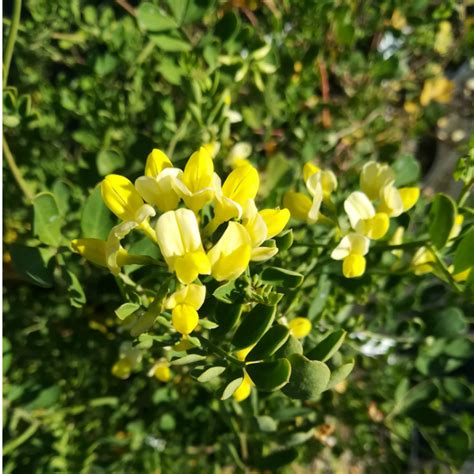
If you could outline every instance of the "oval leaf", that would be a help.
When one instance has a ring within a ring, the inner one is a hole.
[[[303,347],[301,343],[297,338],[290,334],[288,338],[284,344],[275,354],[276,357],[280,357],[289,358],[293,354],[303,354]]]
[[[347,378],[353,369],[354,365],[354,359],[351,362],[344,364],[332,371],[328,385],[326,389],[328,390],[331,389]]]
[[[274,354],[287,340],[289,336],[289,327],[278,324],[268,330],[253,349],[249,353],[246,358],[247,361],[254,361],[263,359]]]
[[[285,386],[289,381],[291,373],[291,367],[290,362],[286,359],[282,358],[271,362],[265,362],[252,364],[247,366],[246,370],[251,379],[255,384],[258,389],[265,391],[275,391]]]
[[[473,266],[474,266],[474,228],[467,232],[464,236],[458,246],[454,258],[454,274],[459,273]]]
[[[448,240],[449,236],[455,222],[456,210],[456,205],[452,198],[444,194],[440,193],[435,196],[429,214],[429,225],[428,229],[431,240],[436,248],[442,249]]]
[[[48,192],[39,193],[33,200],[34,214],[34,233],[42,243],[56,247],[60,245],[61,239],[61,227],[62,221],[56,200],[53,194]]]
[[[262,281],[273,285],[288,288],[295,288],[301,285],[304,279],[303,275],[297,272],[292,271],[281,268],[275,267],[269,267],[264,269],[261,275]]]
[[[289,383],[281,390],[288,396],[292,398],[306,400],[314,399],[321,394],[326,388],[330,379],[330,371],[325,363],[318,361],[312,361],[299,354],[294,354],[289,358],[291,365],[291,375]]]
[[[274,319],[276,310],[276,306],[269,306],[261,304],[257,304],[245,317],[234,335],[232,342],[236,349],[238,350],[246,348],[258,342],[270,327]]]
[[[239,388],[243,380],[243,377],[238,377],[226,385],[223,391],[221,396],[221,400],[225,400],[232,396],[235,391]]]
[[[345,330],[340,329],[333,332],[326,337],[314,348],[306,355],[310,360],[318,360],[323,362],[331,358],[335,354],[342,344],[345,338],[346,334]]]
[[[82,236],[86,238],[95,238],[103,240],[107,239],[107,237],[113,225],[112,215],[104,203],[101,196],[100,186],[96,186],[96,187],[85,201],[81,218],[81,224]]]

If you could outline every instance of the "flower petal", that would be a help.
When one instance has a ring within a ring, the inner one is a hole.
[[[360,220],[373,218],[375,214],[375,210],[367,195],[362,192],[357,191],[350,194],[348,198],[344,202],[344,208],[349,218],[352,229],[356,229],[357,225]]]
[[[109,209],[118,217],[123,220],[134,220],[137,210],[144,204],[142,199],[133,185],[127,178],[119,175],[112,174],[105,177],[101,184],[101,194],[104,202]]]
[[[145,167],[145,176],[153,177],[157,177],[165,168],[170,168],[173,166],[170,160],[166,154],[162,151],[158,149],[153,149],[151,153],[148,155]]]

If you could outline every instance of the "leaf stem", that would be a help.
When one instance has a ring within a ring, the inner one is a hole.
[[[4,55],[3,68],[3,85],[5,88],[8,82],[8,78],[13,52],[14,47],[16,40],[17,34],[19,27],[21,12],[21,0],[14,0],[13,10],[12,17],[10,25],[10,29]]]
[[[3,135],[3,148],[4,156],[15,179],[18,185],[25,196],[30,203],[33,199],[33,194],[24,180],[21,172],[17,165],[13,155],[7,143],[5,135]]]

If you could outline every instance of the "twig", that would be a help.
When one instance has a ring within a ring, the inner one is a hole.
[[[130,14],[133,16],[136,16],[136,12],[134,8],[125,0],[115,0],[118,5],[120,6]]]
[[[323,60],[319,60],[318,63],[321,79],[321,89],[323,100],[327,105],[330,100],[329,84],[327,70],[326,66]],[[332,122],[329,108],[326,106],[324,106],[322,112],[322,123],[324,128],[329,128]]]

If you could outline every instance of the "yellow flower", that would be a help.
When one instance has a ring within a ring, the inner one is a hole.
[[[374,240],[382,238],[388,230],[389,226],[389,216],[385,213],[380,212],[376,213],[374,208],[368,197],[363,193],[358,191],[353,193],[344,201],[344,207],[350,221],[352,227],[356,232]]]
[[[343,260],[343,273],[345,277],[350,278],[361,276],[365,271],[366,261],[364,257],[368,252],[370,241],[368,238],[360,234],[350,233],[344,237],[331,254],[331,258],[338,260]]]
[[[453,275],[454,280],[457,282],[462,282],[466,281],[469,278],[472,268],[471,266],[463,271]]]
[[[313,197],[321,191],[317,187],[320,186],[322,191],[324,201],[329,199],[331,194],[337,189],[337,179],[334,173],[329,170],[322,170],[317,166],[310,162],[307,162],[303,168],[303,174],[306,185],[310,193]]]
[[[75,239],[71,242],[71,247],[73,251],[79,254],[87,260],[97,265],[104,267],[108,267],[107,256],[107,242],[99,239],[87,238]],[[131,255],[119,244],[115,257],[115,263],[113,269],[109,267],[110,271],[118,269],[118,272],[122,266],[134,264],[148,264],[152,263],[152,259],[150,257],[139,255]]]
[[[172,322],[175,329],[183,335],[188,335],[195,329],[199,321],[198,311],[205,301],[206,287],[202,285],[190,284],[177,291],[167,299],[166,309],[172,309]]]
[[[251,165],[248,159],[252,151],[252,147],[249,143],[245,142],[241,142],[235,144],[230,151],[228,156],[227,161],[233,169],[245,165]]]
[[[114,364],[111,370],[112,375],[123,380],[128,379],[130,375],[132,370],[132,366],[129,360],[125,358],[121,359]]]
[[[278,209],[268,209],[258,212],[254,202],[250,199],[243,217],[243,225],[249,234],[252,246],[251,261],[266,261],[278,252],[278,247],[262,247],[262,243],[280,233],[288,222],[290,215],[287,209],[280,210]]]
[[[405,16],[397,9],[396,8],[393,12],[392,16],[390,21],[393,28],[400,30],[404,28],[407,24]]]
[[[450,48],[453,41],[452,28],[450,21],[442,21],[439,25],[439,29],[437,34],[435,38],[434,48],[439,54],[443,56],[447,54],[447,53]]]
[[[219,142],[215,141],[204,144],[203,146],[212,158],[214,159],[217,155],[219,151],[221,146]]]
[[[457,213],[456,215],[454,224],[450,232],[449,236],[449,240],[451,240],[457,237],[460,233],[462,229],[462,225],[464,221],[464,216],[461,214]]]
[[[401,194],[397,188],[391,184],[390,184],[383,187],[380,192],[380,203],[377,211],[385,213],[391,217],[397,217],[405,211],[405,204]],[[408,192],[405,197],[407,206],[411,203],[414,204],[412,197]]]
[[[390,246],[391,245],[399,245],[403,243],[403,238],[405,229],[401,226],[399,226],[395,231],[392,237],[389,241]],[[399,258],[401,258],[403,251],[404,250],[398,249],[392,251],[392,254]]]
[[[255,344],[248,346],[248,347],[234,352],[235,357],[239,360],[241,361],[245,361],[246,357],[255,346]]]
[[[301,317],[297,317],[288,322],[288,326],[292,335],[297,338],[302,338],[307,336],[311,332],[312,326],[312,322],[307,318]]]
[[[160,361],[156,363],[155,363],[149,373],[149,376],[153,376],[160,381],[165,383],[171,380],[171,371],[167,362],[168,361]]]
[[[138,213],[144,204],[142,199],[131,182],[126,178],[120,175],[110,174],[101,182],[101,193],[104,202],[111,212],[124,221],[135,221],[137,213]]]
[[[186,205],[196,213],[203,208],[205,204],[212,200],[214,196],[214,180],[215,180],[213,159],[209,152],[205,147],[201,147],[198,151],[193,153],[187,162],[184,171],[179,179],[176,180],[176,189],[184,201]]]
[[[405,212],[412,208],[417,202],[419,198],[420,194],[420,189],[416,187],[406,187],[402,188],[399,188],[398,191],[400,195],[402,201],[403,207],[404,212]]]
[[[270,239],[277,235],[281,233],[287,224],[290,218],[290,213],[288,209],[264,209],[258,212],[263,219],[267,227],[267,239]]]
[[[308,215],[312,205],[312,201],[309,197],[302,193],[289,191],[285,193],[283,201],[284,208],[288,208],[292,218],[297,219],[303,221],[307,221]]]
[[[297,192],[286,192],[283,201],[284,207],[288,209],[293,218],[304,221],[311,224],[316,222],[319,219],[320,215],[319,211],[323,200],[323,190],[318,178],[317,182],[313,184],[311,176],[306,184],[313,196],[313,200],[301,193]]]
[[[217,243],[208,253],[209,260],[211,264],[211,274],[217,281],[230,280],[235,279],[243,273],[249,264],[252,249],[250,236],[244,226],[236,222],[229,222],[226,230]]]
[[[192,211],[188,209],[179,209],[175,211],[169,211],[160,216],[156,225],[156,235],[161,252],[169,267],[170,271],[175,272],[178,278],[182,283],[187,284],[192,282],[197,278],[199,274],[209,274],[211,270],[209,260],[204,251],[202,244],[196,217]]]
[[[249,164],[245,166],[241,166],[233,170],[229,175],[222,186],[220,186],[220,178],[216,177],[216,191],[215,198],[214,217],[206,230],[208,234],[212,233],[218,226],[227,221],[234,218],[240,219],[248,202],[255,198],[259,187],[259,176],[257,170]]]
[[[238,402],[241,402],[249,397],[251,393],[252,383],[252,382],[249,376],[245,372],[243,380],[241,384],[233,394],[234,399]]]
[[[145,168],[145,176],[139,177],[135,182],[135,187],[142,198],[149,204],[156,206],[160,211],[164,212],[176,209],[179,203],[180,197],[176,191],[176,181],[182,177],[182,171],[173,167],[171,161],[161,150],[155,149],[148,156]]]
[[[433,264],[436,260],[435,257],[431,251],[425,247],[420,247],[415,254],[411,262],[412,268],[413,266],[413,271],[415,275],[422,275],[433,271]]]
[[[370,200],[374,200],[378,198],[381,190],[386,186],[393,183],[395,179],[395,175],[392,169],[387,164],[380,164],[373,161],[369,161],[363,166],[360,177],[360,186],[362,190]]]
[[[444,104],[450,102],[454,91],[454,83],[442,76],[438,76],[425,81],[422,92],[420,98],[420,102],[422,106],[428,105],[431,101],[435,101]]]
[[[111,211],[124,222],[118,233],[123,237],[128,233],[135,228],[142,230],[147,236],[156,242],[155,236],[149,224],[149,218],[155,215],[154,209],[149,205],[144,203],[141,197],[131,182],[126,178],[122,176],[113,174],[108,176],[101,182],[101,194],[104,202]]]

